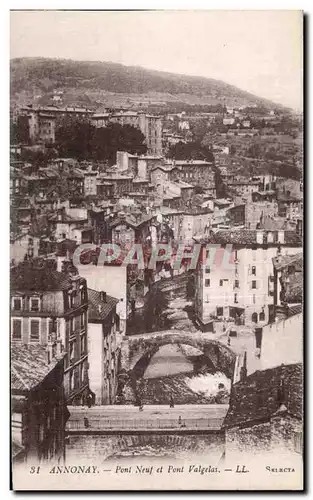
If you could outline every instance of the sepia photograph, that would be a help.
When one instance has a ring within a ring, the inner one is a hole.
[[[10,208],[10,346],[11,488],[16,491],[157,491],[303,490],[303,207],[304,201],[303,120],[303,11],[297,10],[49,10],[10,10]]]

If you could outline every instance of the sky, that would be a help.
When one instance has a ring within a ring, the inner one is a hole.
[[[302,109],[303,64],[302,47],[302,13],[296,10],[232,11],[199,10],[130,12],[116,11],[45,11],[10,11],[10,57],[54,57],[78,60],[107,61],[171,72],[219,79],[276,102],[297,109]]]

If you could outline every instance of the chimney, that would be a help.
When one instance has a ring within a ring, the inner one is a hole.
[[[47,359],[48,365],[52,362],[53,356],[53,345],[50,341],[47,346],[46,353],[47,351]]]
[[[106,292],[102,291],[100,291],[100,300],[105,303],[106,303],[107,299],[107,295]]]
[[[258,230],[256,232],[256,242],[259,244],[263,244],[264,231]]]
[[[283,230],[279,230],[277,234],[278,242],[278,243],[283,244],[284,244],[284,236],[285,234]]]
[[[245,351],[244,354],[243,365],[240,370],[240,381],[244,381],[246,379],[247,375],[247,351]]]
[[[56,342],[56,354],[58,357],[61,356],[63,349],[62,343],[61,339],[58,339]]]

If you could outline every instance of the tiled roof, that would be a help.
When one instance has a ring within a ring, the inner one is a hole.
[[[87,220],[87,218],[73,217],[69,215],[66,213],[62,213],[61,215],[61,219],[59,222],[59,218],[58,214],[54,214],[51,216],[50,216],[48,220],[51,222],[69,223],[73,223],[78,221],[82,221],[82,222]]]
[[[278,410],[282,404],[286,406],[286,411],[290,414],[300,419],[302,418],[302,388],[303,384],[302,375],[302,364],[293,364],[291,365],[282,365],[278,367],[262,371],[257,371],[244,380],[234,384],[231,393],[229,409],[224,422],[224,427],[247,426],[258,421],[268,421]]]
[[[23,262],[11,270],[10,277],[11,291],[35,291],[39,292],[46,291],[56,291],[67,290],[71,288],[71,280],[69,275],[57,271],[46,266],[42,267],[36,267]],[[81,283],[85,282],[84,278],[80,278]]]
[[[11,386],[12,390],[21,391],[28,391],[33,389],[44,380],[44,379],[63,357],[53,358],[51,363],[48,364],[47,350],[46,347],[38,344],[31,345],[25,344],[11,345]]]
[[[24,452],[25,448],[14,441],[12,441],[12,458],[16,458],[17,456],[23,452]]]
[[[288,307],[288,317],[293,316],[302,312],[302,303],[300,304],[298,304],[291,306]]]
[[[285,295],[285,299],[287,303],[297,303],[302,302],[303,294],[303,274],[304,273],[300,272],[293,275],[290,275],[289,280],[288,286]]]
[[[228,230],[218,230],[204,237],[200,241],[201,243],[206,244],[212,243],[213,244],[236,244],[242,246],[246,246],[253,245],[257,244],[257,230],[239,229],[230,229]],[[284,243],[280,245],[302,247],[302,242],[301,237],[294,231],[290,230],[288,231],[284,231]],[[267,244],[267,237],[268,231],[264,230],[259,230],[263,232],[263,244]],[[273,244],[278,246],[277,232],[273,231],[274,239],[273,243],[268,243],[269,245]]]
[[[303,254],[304,253],[300,252],[292,255],[278,256],[274,258],[273,259],[273,265],[276,270],[280,270],[288,266],[293,265],[302,269],[303,265]]]
[[[115,298],[110,296],[111,295],[106,294],[106,300],[104,303],[101,299],[101,292],[88,288],[88,320],[92,322],[93,321],[99,321],[104,320],[116,305],[119,301]]]

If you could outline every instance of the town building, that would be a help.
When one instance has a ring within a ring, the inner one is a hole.
[[[282,306],[302,303],[303,283],[303,253],[295,253],[297,254],[283,256],[280,254],[276,257],[273,258],[274,277],[274,311]]]
[[[137,178],[150,181],[151,179],[151,172],[157,165],[161,165],[164,161],[161,155],[133,155],[127,152],[123,151],[118,151],[116,155],[116,164],[117,170],[121,173],[127,174]]]
[[[51,112],[47,112],[45,109],[28,107],[22,109],[22,114],[27,117],[28,121],[29,139],[32,144],[53,144],[55,141],[55,131],[56,117],[55,113]]]
[[[197,318],[202,329],[214,329],[214,319],[231,318],[238,324],[262,326],[268,323],[274,302],[274,279],[272,263],[272,258],[279,254],[285,255],[295,253],[302,245],[301,239],[295,231],[273,231],[240,229],[234,230],[223,230],[219,229],[203,238],[194,238],[205,248],[206,254],[205,263],[209,257],[214,260],[209,264],[199,264],[196,273],[196,285],[195,310]],[[219,244],[220,248],[217,252],[215,245]]]
[[[193,185],[197,185],[202,187],[203,189],[207,189],[211,187],[215,188],[215,177],[214,166],[212,162],[201,160],[174,160],[166,164],[176,166],[180,173],[178,174],[175,173],[175,176],[179,175],[179,179]]]
[[[12,451],[13,465],[23,463],[34,465],[47,461],[51,461],[56,464],[63,464],[65,457],[65,426],[69,413],[66,408],[63,382],[64,374],[64,353],[57,352],[53,344],[49,344],[48,347],[38,344],[24,344],[13,341],[11,347],[11,385]]]
[[[113,198],[118,198],[129,193],[132,189],[132,183],[133,177],[128,175],[124,175],[117,173],[111,172],[104,174],[100,174],[97,179],[97,193],[102,193],[102,196],[107,199],[111,194]],[[105,189],[102,189],[101,186],[105,186]]]
[[[65,352],[64,363],[64,382],[66,399],[69,404],[82,404],[89,392],[88,381],[88,361],[87,340],[88,330],[87,317],[88,301],[86,280],[77,275],[75,270],[71,273],[59,272],[46,263],[40,267],[34,262],[26,262],[11,268],[11,340],[13,345],[17,344],[38,345],[47,346],[51,340],[60,344],[61,352]]]
[[[15,262],[16,264],[25,260],[26,259],[37,258],[39,253],[40,242],[40,238],[28,230],[21,232],[17,234],[12,234],[10,237],[10,260]]]
[[[89,223],[86,208],[71,208],[68,206],[59,208],[56,213],[48,217],[48,223],[51,233],[54,234],[55,238],[61,240],[68,239],[76,241],[77,244],[90,243],[92,242],[92,227]]]
[[[112,297],[105,292],[88,289],[88,349],[89,371],[89,380],[90,388],[95,396],[95,404],[99,405],[114,404],[116,399],[118,377],[120,344],[117,331],[117,325],[116,306],[119,300]]]

